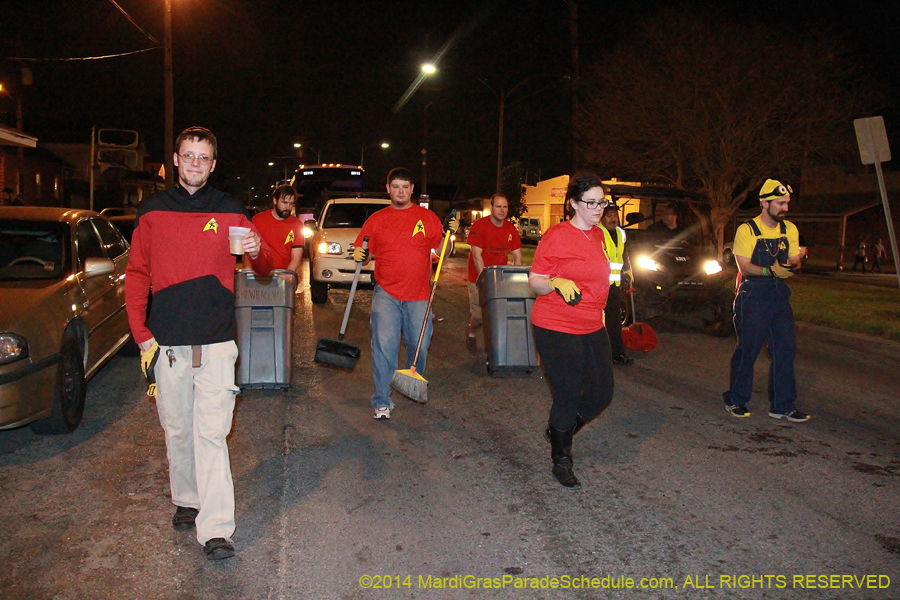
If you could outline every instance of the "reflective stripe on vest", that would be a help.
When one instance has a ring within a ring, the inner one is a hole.
[[[610,283],[620,287],[621,281],[621,271],[624,265],[624,249],[626,238],[625,232],[621,227],[616,227],[618,235],[617,243],[614,244],[611,236],[605,227],[599,226],[603,232],[605,240],[605,252],[609,260],[611,269],[610,278]]]

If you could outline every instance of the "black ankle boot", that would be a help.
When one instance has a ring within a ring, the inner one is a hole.
[[[571,488],[580,487],[580,482],[573,472],[572,443],[573,436],[576,429],[575,427],[567,431],[561,431],[551,427],[550,426],[549,431],[551,447],[551,456],[553,465],[552,472],[562,486]]]
[[[576,422],[572,433],[574,437],[589,421],[583,419],[580,415],[576,414]],[[544,432],[544,436],[548,443],[551,441],[551,427],[548,422],[547,427]]]

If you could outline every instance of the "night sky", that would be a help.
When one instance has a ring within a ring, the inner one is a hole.
[[[172,0],[176,132],[189,125],[207,126],[219,136],[219,169],[226,178],[253,173],[261,185],[281,178],[282,167],[266,168],[268,160],[284,165],[297,140],[321,151],[323,162],[358,163],[364,145],[368,183],[377,187],[388,168],[403,164],[419,176],[420,149],[427,134],[431,183],[457,183],[468,197],[493,192],[497,156],[498,92],[515,88],[506,103],[504,162],[522,161],[531,179],[557,176],[568,171],[569,8],[563,0],[409,2],[399,1]],[[143,135],[152,160],[162,160],[163,96],[163,50],[102,60],[26,62],[35,80],[23,95],[25,131],[43,141],[89,141],[90,126],[136,129]],[[0,57],[64,58],[109,55],[155,46],[107,0],[6,0],[0,16]],[[897,49],[900,2],[800,2],[729,2],[724,10],[735,18],[758,20],[799,36],[805,28],[829,27],[846,36],[860,58],[887,87],[900,79],[900,53]],[[582,65],[590,63],[616,44],[627,43],[632,26],[662,3],[648,0],[617,4],[579,1],[579,46]],[[117,0],[144,31],[163,41],[163,0]],[[439,70],[397,114],[392,109],[419,72],[419,66],[458,32]],[[15,126],[14,102],[0,95],[0,124]],[[18,67],[14,62],[0,59],[0,81],[16,84]],[[889,131],[896,128],[895,107],[885,107]],[[376,145],[386,139],[392,146],[387,152]],[[304,161],[315,162],[315,152]]]

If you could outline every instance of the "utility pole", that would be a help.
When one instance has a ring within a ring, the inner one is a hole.
[[[174,168],[172,155],[167,153],[173,152],[174,144],[174,103],[172,61],[172,0],[165,0],[164,31],[164,76],[165,110],[163,163],[165,171],[165,185],[168,189],[173,186],[174,182],[173,172]]]
[[[571,102],[569,148],[569,169],[570,175],[574,173],[579,160],[576,154],[575,129],[578,110],[579,66],[578,33],[578,17],[576,0],[566,0],[570,10],[570,44],[572,75],[571,84]]]

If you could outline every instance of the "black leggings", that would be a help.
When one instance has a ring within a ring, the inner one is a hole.
[[[569,334],[534,326],[535,343],[550,387],[553,400],[549,420],[550,426],[558,430],[566,431],[575,426],[577,415],[589,422],[610,405],[614,391],[614,383],[610,345],[606,328],[584,335]]]

